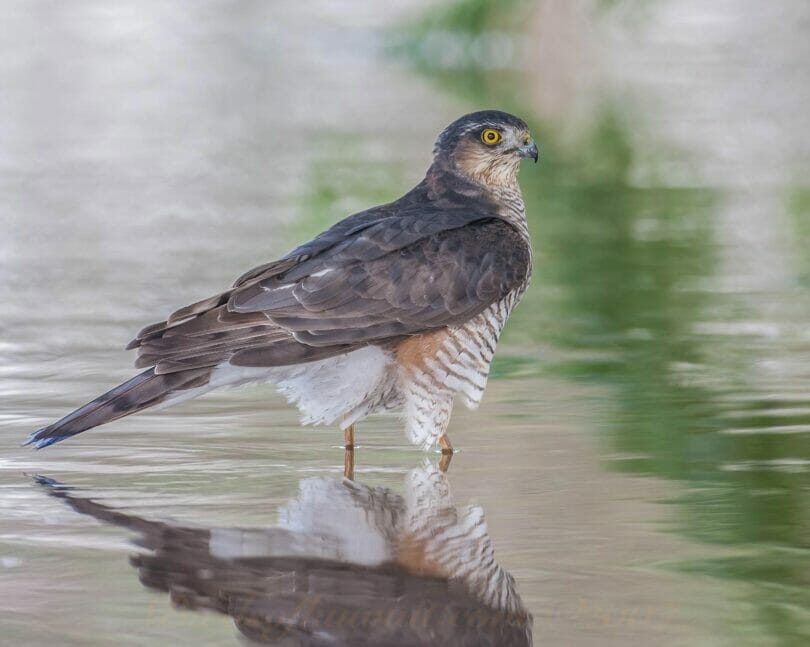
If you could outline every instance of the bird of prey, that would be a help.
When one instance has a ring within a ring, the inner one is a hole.
[[[256,642],[278,645],[339,646],[380,645],[404,647],[422,645],[531,646],[533,621],[520,596],[513,576],[498,563],[481,506],[455,504],[446,474],[428,462],[410,471],[406,479],[404,496],[390,490],[344,479],[310,478],[300,481],[298,495],[279,508],[277,525],[258,528],[205,528],[143,518],[97,502],[44,476],[35,478],[49,493],[79,512],[105,523],[138,532],[140,552],[129,559],[144,586],[168,593],[174,605],[188,609],[211,610],[232,616],[240,632]]]
[[[538,150],[524,121],[510,114],[493,110],[465,114],[442,131],[435,144],[432,162],[423,180],[399,199],[347,217],[278,260],[257,267],[240,276],[230,289],[176,311],[167,320],[145,327],[127,347],[138,351],[135,366],[146,370],[29,437],[26,443],[42,448],[102,424],[156,405],[171,405],[222,386],[258,382],[272,382],[299,410],[304,424],[340,424],[348,447],[354,446],[353,424],[374,412],[403,409],[408,439],[427,449],[437,442],[444,452],[453,452],[446,432],[456,394],[474,409],[482,398],[498,337],[509,315],[525,291],[531,274],[532,256],[524,205],[517,179],[521,159],[538,157]]]

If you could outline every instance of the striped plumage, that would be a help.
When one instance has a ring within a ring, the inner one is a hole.
[[[465,324],[424,336],[410,343],[428,347],[419,354],[419,361],[399,362],[400,388],[404,401],[407,437],[415,444],[428,447],[446,431],[456,396],[460,395],[464,403],[472,410],[479,405],[483,396],[499,335],[511,311],[520,299],[525,288],[525,283]]]
[[[136,366],[148,370],[28,438],[38,448],[151,406],[174,404],[222,386],[259,382],[272,382],[301,410],[303,423],[339,423],[344,429],[373,412],[403,408],[408,438],[426,448],[438,440],[448,447],[446,432],[456,394],[474,408],[481,400],[498,338],[507,318],[525,290],[531,271],[531,250],[523,202],[516,178],[521,159],[538,155],[524,122],[508,113],[488,111],[466,115],[446,128],[436,142],[433,162],[422,182],[396,201],[352,215],[278,260],[256,268],[241,276],[231,289],[177,311],[166,320],[143,329],[128,347],[137,349]]]

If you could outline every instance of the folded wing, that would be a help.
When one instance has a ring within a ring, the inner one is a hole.
[[[392,214],[385,211],[369,218],[367,211],[345,221],[277,261],[252,270],[241,277],[230,290],[177,311],[167,321],[145,328],[128,347],[138,349],[137,367],[154,366],[157,374],[215,365],[227,360],[242,366],[276,366],[302,363],[340,354],[370,343],[385,343],[405,336],[467,321],[523,283],[529,270],[530,254],[526,241],[508,223],[480,212],[456,209],[427,213],[406,207]]]

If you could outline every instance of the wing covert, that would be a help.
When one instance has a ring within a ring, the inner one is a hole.
[[[296,265],[287,272],[270,276],[235,290],[228,300],[228,310],[235,313],[262,313],[282,328],[291,331],[298,341],[313,346],[370,342],[465,322],[505,296],[527,279],[530,265],[530,251],[524,238],[506,222],[495,218],[475,220],[453,228],[455,214],[450,214],[441,223],[410,220],[393,227],[383,219],[325,253]]]

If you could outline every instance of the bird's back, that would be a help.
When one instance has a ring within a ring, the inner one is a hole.
[[[350,216],[281,258],[244,273],[230,289],[176,311],[166,320],[144,328],[128,346],[137,350],[136,367],[148,369],[57,422],[34,433],[28,440],[39,448],[103,423],[155,405],[172,404],[222,386],[262,381],[274,383],[301,411],[305,422],[350,424],[376,411],[405,407],[408,437],[425,447],[444,436],[457,393],[472,407],[481,401],[497,340],[508,316],[525,291],[531,271],[531,247],[517,173],[521,159],[538,155],[524,122],[503,112],[486,111],[468,115],[451,124],[438,138],[433,162],[422,182],[397,200]]]

